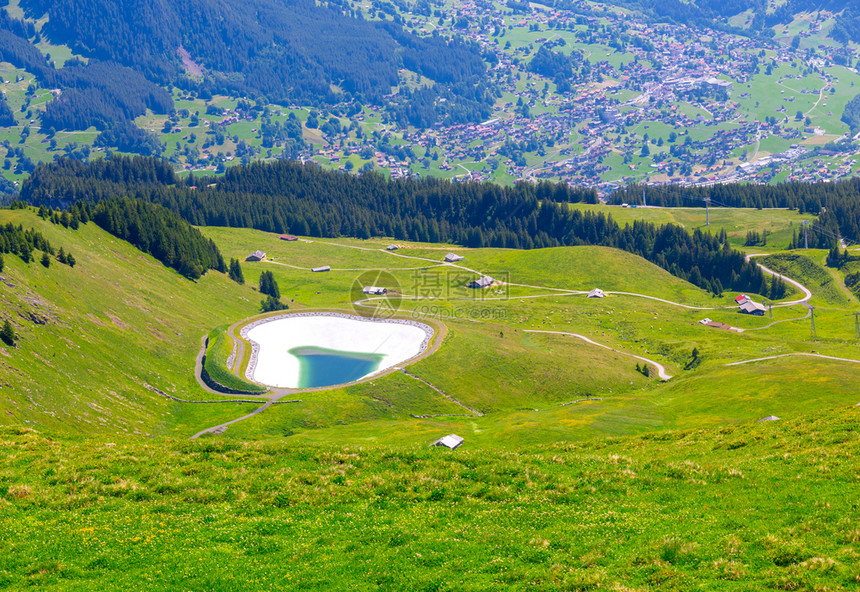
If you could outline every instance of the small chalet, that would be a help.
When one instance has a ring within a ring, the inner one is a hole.
[[[250,254],[246,257],[246,261],[261,261],[266,258],[266,253],[258,250]]]
[[[364,294],[373,295],[383,295],[387,294],[387,288],[382,287],[370,286],[366,286],[362,289]]]
[[[780,420],[780,418],[776,416],[772,415],[766,417],[759,420],[757,421],[760,422],[765,422],[776,421]]]
[[[312,268],[312,272],[327,272],[331,270],[330,266],[326,265],[327,266],[324,266]]]
[[[281,240],[287,241],[289,242],[296,241],[299,239],[295,236],[286,234],[283,234],[279,236],[280,241]]]
[[[492,286],[495,281],[492,277],[488,276],[484,276],[467,284],[467,287],[474,289],[479,289],[488,288]]]
[[[446,447],[450,449],[455,449],[461,445],[464,440],[465,439],[454,434],[450,434],[439,439],[432,443],[431,446],[437,446]]]
[[[741,313],[759,316],[763,316],[767,310],[765,306],[762,304],[755,302],[746,295],[739,295],[736,299]]]
[[[386,246],[386,250],[390,251],[394,251],[399,249],[400,247],[397,245],[393,244]]]
[[[587,298],[603,298],[607,295],[605,293],[602,289],[596,288],[592,290],[587,294]]]
[[[451,262],[455,262],[460,261],[465,259],[465,257],[453,253],[449,253],[444,257],[444,261],[451,263]]]

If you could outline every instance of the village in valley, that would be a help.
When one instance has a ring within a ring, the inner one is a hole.
[[[860,91],[860,76],[855,68],[860,57],[855,44],[839,44],[827,36],[836,18],[825,10],[800,15],[791,23],[773,27],[773,38],[745,32],[743,18],[731,19],[722,29],[659,23],[613,5],[574,0],[559,8],[534,3],[474,1],[407,4],[373,0],[349,4],[364,19],[396,22],[420,36],[444,35],[464,39],[480,52],[489,70],[485,89],[492,101],[481,121],[457,115],[456,104],[441,121],[420,128],[393,107],[403,99],[394,86],[386,104],[363,104],[346,93],[343,102],[325,107],[271,103],[264,97],[197,96],[196,92],[173,89],[175,111],[168,115],[146,114],[134,123],[158,137],[165,157],[183,172],[222,172],[228,167],[255,160],[298,159],[351,172],[377,171],[394,178],[427,176],[508,184],[521,180],[548,180],[595,188],[601,196],[630,183],[697,185],[733,182],[776,183],[786,181],[812,182],[850,177],[860,170],[855,133],[841,119],[845,107]],[[83,160],[106,154],[110,149],[94,145],[98,130],[59,131],[50,136],[28,124],[51,98],[51,91],[34,85],[33,74],[5,63],[0,69],[4,93],[20,125],[3,131],[8,149],[2,176],[14,187],[39,163],[63,155]],[[435,83],[408,69],[400,70],[400,88],[415,91]]]
[[[851,45],[832,47],[822,31],[832,19],[830,13],[814,13],[790,27],[796,34],[765,41],[718,30],[647,22],[618,8],[573,2],[567,11],[536,4],[458,2],[432,8],[425,15],[398,10],[407,27],[421,34],[453,34],[472,40],[494,63],[491,70],[497,98],[490,117],[481,123],[437,125],[425,130],[397,125],[383,107],[339,105],[324,113],[294,105],[289,109],[270,106],[225,111],[223,119],[209,118],[200,123],[228,134],[259,119],[262,124],[247,141],[235,136],[236,151],[227,156],[210,142],[186,167],[214,169],[244,159],[291,156],[350,171],[380,170],[394,177],[433,175],[463,180],[504,182],[545,179],[596,188],[602,195],[629,183],[701,185],[723,182],[817,181],[850,177],[858,171],[857,150],[847,126],[840,121],[843,106],[855,96],[857,49]],[[280,121],[301,123],[301,147],[288,155],[265,129]],[[562,79],[532,62],[541,51],[565,55],[571,77]],[[357,4],[367,17],[391,18],[392,4],[376,2]],[[417,74],[403,70],[401,76],[419,87],[423,82]],[[255,140],[270,149],[254,148]]]

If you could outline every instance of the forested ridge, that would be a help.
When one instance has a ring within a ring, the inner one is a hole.
[[[85,212],[85,218],[90,218],[106,231],[132,244],[190,279],[198,279],[210,268],[226,273],[227,267],[217,246],[179,216],[160,205],[126,197],[101,200],[92,207],[86,202],[75,204],[72,209]]]
[[[120,194],[163,205],[193,224],[247,228],[320,237],[354,237],[389,236],[399,239],[432,242],[450,242],[472,247],[530,248],[581,245],[600,245],[618,248],[640,255],[675,274],[717,294],[726,289],[763,293],[769,286],[761,271],[728,245],[725,235],[714,236],[698,231],[691,234],[675,224],[661,226],[640,222],[621,227],[608,215],[571,209],[566,202],[594,201],[596,196],[592,190],[576,190],[565,185],[517,183],[513,188],[486,183],[456,183],[432,178],[388,180],[374,172],[359,176],[286,161],[254,164],[232,168],[214,184],[204,183],[197,189],[179,181],[164,162],[149,157],[113,157],[90,165],[67,159],[39,166],[22,187],[21,198],[33,204],[67,204],[82,201],[100,201]]]
[[[485,68],[479,47],[470,41],[433,36],[420,37],[404,30],[398,15],[394,21],[368,21],[346,1],[282,0],[158,0],[118,3],[111,0],[21,0],[27,18],[50,17],[41,32],[53,42],[70,46],[75,52],[99,62],[128,67],[147,82],[193,89],[204,97],[217,93],[236,94],[279,102],[317,105],[343,100],[379,103],[400,83],[400,68],[407,68],[437,83],[422,90],[419,102],[427,92],[446,99],[444,107],[429,113],[426,99],[419,108],[408,109],[413,93],[404,91],[395,103],[395,117],[413,115],[407,120],[425,126],[444,121],[461,123],[486,117],[492,101],[484,90]],[[43,57],[29,41],[33,36],[32,25],[6,17],[0,24],[6,35],[0,44],[15,46],[8,60],[47,79]],[[187,76],[178,51],[184,51],[202,68],[203,76]],[[86,97],[74,96],[66,101],[79,109],[97,100],[98,84]],[[49,125],[73,126],[66,110],[57,113]],[[111,104],[114,122],[129,117]],[[145,97],[141,89],[136,89],[138,97]],[[104,92],[116,94],[109,86]]]
[[[617,204],[625,203],[642,204],[643,189],[648,206],[673,207],[705,207],[705,197],[712,199],[711,205],[744,208],[785,208],[818,215],[818,219],[811,226],[809,232],[809,246],[830,249],[842,238],[851,243],[860,244],[860,177],[832,182],[810,183],[791,182],[774,185],[752,184],[721,184],[705,187],[691,187],[629,186],[619,190],[611,196],[610,203]]]
[[[226,274],[228,269],[218,247],[180,216],[161,205],[138,199],[123,197],[113,197],[92,201],[79,201],[71,205],[67,210],[57,209],[51,204],[39,204],[38,217],[71,230],[78,230],[80,225],[92,221],[106,231],[142,250],[191,280],[198,279],[210,268]],[[37,249],[54,256],[54,250],[42,234],[34,229],[26,230],[8,223],[0,226],[0,271],[2,271],[2,253],[13,253],[28,263],[33,259],[32,250]],[[61,248],[57,257],[58,261],[73,267],[76,262],[74,256]],[[16,200],[11,203],[12,210],[28,207],[26,203]]]
[[[146,113],[147,108],[160,115],[173,110],[173,102],[169,93],[137,72],[114,62],[94,59],[85,64],[78,60],[69,60],[61,70],[55,68],[30,40],[35,33],[31,24],[11,18],[5,10],[0,10],[0,59],[32,73],[43,87],[58,90],[59,96],[47,104],[40,123],[44,130],[55,129],[84,130],[93,125],[101,130],[105,129],[113,122],[128,121]]]

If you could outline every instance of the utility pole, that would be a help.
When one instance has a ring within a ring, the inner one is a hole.
[[[857,312],[853,313],[855,317],[855,338],[860,339],[860,312]]]
[[[647,206],[646,197],[646,189],[644,185],[643,184],[642,195],[642,200],[643,206]]]
[[[709,206],[711,199],[710,197],[705,197],[704,199],[706,206],[706,226],[709,226]]]
[[[816,340],[817,338],[815,322],[814,313],[815,308],[807,303],[810,312],[811,322],[811,336],[813,340]]]
[[[805,220],[801,221],[804,231],[804,237],[805,249],[808,249],[808,229],[809,221]]]
[[[773,305],[774,304],[770,303],[768,305],[769,318],[773,319],[772,311]]]

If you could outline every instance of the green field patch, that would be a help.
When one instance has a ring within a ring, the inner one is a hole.
[[[636,219],[657,224],[676,223],[691,231],[695,228],[708,229],[715,234],[725,230],[733,247],[744,248],[747,232],[754,231],[760,234],[767,230],[768,236],[768,244],[748,247],[750,251],[758,252],[784,249],[792,239],[793,233],[800,230],[800,222],[806,220],[812,221],[817,217],[807,214],[799,214],[795,211],[784,209],[773,209],[761,210],[750,208],[732,208],[710,207],[710,227],[705,226],[705,209],[700,207],[680,208],[636,207],[625,208],[617,206],[582,204],[570,204],[572,208],[584,211],[601,212],[610,216],[621,225],[632,224]]]
[[[234,341],[227,336],[228,324],[210,331],[206,348],[204,368],[210,379],[227,392],[234,391],[241,393],[248,393],[259,394],[267,391],[264,387],[244,379],[237,375],[227,367],[227,362],[234,352]],[[236,364],[238,360],[234,360],[232,364]]]

